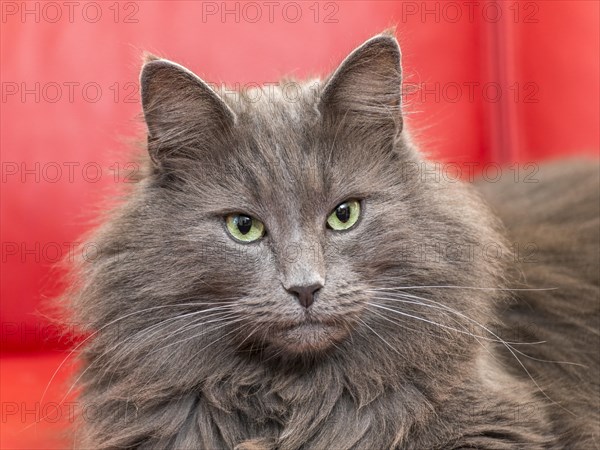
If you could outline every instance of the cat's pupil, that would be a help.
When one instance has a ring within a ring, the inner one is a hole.
[[[251,218],[247,216],[239,215],[237,221],[237,226],[239,231],[244,235],[248,233],[251,229],[252,225],[252,218]]]
[[[350,209],[349,204],[345,203],[341,205],[339,205],[336,209],[336,215],[339,220],[344,223],[348,221],[350,218]]]

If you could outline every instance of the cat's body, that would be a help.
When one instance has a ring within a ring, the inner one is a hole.
[[[190,72],[164,60],[149,59],[142,74],[142,96],[149,133],[148,175],[136,186],[129,200],[93,238],[102,253],[92,262],[82,262],[71,296],[76,319],[92,334],[83,356],[81,405],[95,414],[84,415],[74,441],[80,447],[344,449],[349,448],[544,448],[597,445],[598,356],[593,352],[598,338],[598,242],[598,192],[587,186],[571,222],[560,223],[559,239],[531,238],[519,215],[496,206],[494,189],[488,188],[491,201],[508,227],[508,235],[470,186],[442,181],[424,181],[419,170],[422,160],[401,124],[399,51],[395,39],[383,34],[359,47],[318,90],[305,88],[299,101],[289,101],[283,94],[256,102],[222,100]],[[240,211],[265,225],[266,234],[252,242],[241,244],[228,235],[228,217]],[[330,214],[351,198],[362,206],[356,224],[342,232],[327,226]],[[546,261],[537,265],[515,263],[510,242],[533,239]],[[556,258],[554,244],[580,258],[589,271],[577,275],[577,263]],[[511,330],[535,320],[539,325],[530,336],[511,339]],[[571,246],[568,234],[576,224],[585,253]],[[538,358],[583,363],[588,367],[535,362],[522,353]],[[592,166],[587,182],[597,189],[598,169]],[[298,293],[298,286],[311,288],[310,302]],[[518,291],[514,288],[559,288],[555,291]],[[553,343],[522,345],[539,337]],[[558,325],[572,320],[579,321],[577,329]],[[584,317],[571,315],[575,300]],[[462,257],[447,249],[474,250]],[[551,304],[553,316],[537,314]],[[479,250],[494,245],[494,256]],[[566,291],[560,287],[569,271]],[[511,342],[507,351],[499,337]]]
[[[515,183],[509,176],[499,184],[485,184],[481,190],[507,226],[508,238],[521,253],[512,271],[515,287],[520,281],[524,286],[547,287],[554,289],[516,292],[516,302],[502,312],[502,318],[506,324],[506,334],[530,342],[540,341],[545,344],[518,347],[527,354],[539,360],[569,362],[573,364],[552,364],[521,357],[522,362],[553,403],[542,397],[536,408],[545,411],[553,425],[554,446],[561,448],[596,448],[600,446],[600,177],[600,168],[595,161],[562,161],[542,166],[535,183]],[[504,352],[505,363],[512,364],[515,376],[523,376],[523,368],[514,364],[514,358]]]

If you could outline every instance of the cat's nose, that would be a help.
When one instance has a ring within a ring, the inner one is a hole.
[[[294,294],[297,298],[301,306],[308,309],[314,302],[315,295],[323,286],[322,284],[318,283],[307,285],[295,285],[287,288],[288,291]]]

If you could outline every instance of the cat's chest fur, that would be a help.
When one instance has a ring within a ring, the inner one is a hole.
[[[429,386],[427,382],[417,385],[399,380],[369,380],[359,373],[340,373],[328,367],[289,375],[278,379],[266,376],[257,384],[242,386],[236,376],[207,382],[193,401],[189,417],[201,424],[200,433],[192,438],[199,440],[205,448],[269,449],[325,448],[347,449],[352,448],[510,448],[527,443],[528,448],[547,448],[550,433],[548,422],[543,410],[530,408],[534,401],[531,389],[522,383],[492,372],[449,383],[445,387]],[[509,393],[499,387],[511,386]],[[189,429],[184,426],[179,432],[186,433]],[[486,360],[477,363],[487,365]]]

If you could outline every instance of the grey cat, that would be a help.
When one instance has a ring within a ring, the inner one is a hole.
[[[505,180],[480,187],[421,175],[432,168],[410,139],[402,114],[400,49],[395,38],[386,32],[371,39],[352,52],[326,81],[302,84],[293,102],[280,87],[267,96],[259,90],[232,98],[175,63],[148,55],[141,74],[142,101],[148,136],[145,172],[126,200],[90,238],[101,251],[93,260],[80,261],[67,297],[73,317],[89,334],[80,358],[84,365],[77,380],[84,414],[73,436],[76,448],[407,449],[599,448],[599,170],[596,162],[542,168],[534,185]],[[535,245],[534,259],[514,254],[514,243]]]

